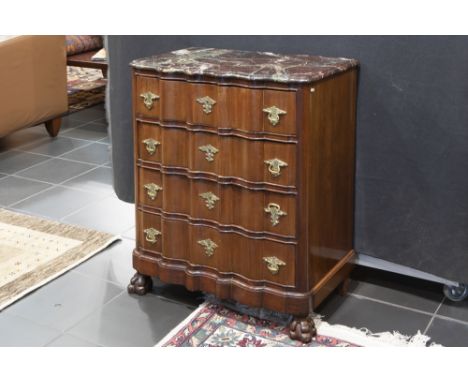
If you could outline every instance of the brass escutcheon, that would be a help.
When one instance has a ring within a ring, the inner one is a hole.
[[[280,115],[284,115],[288,113],[287,112],[283,110],[282,110],[277,107],[273,105],[273,106],[263,109],[263,112],[268,113],[268,119],[270,123],[275,127],[278,123],[280,119]]]
[[[275,203],[269,203],[267,207],[263,210],[267,213],[271,213],[271,222],[273,226],[275,226],[280,223],[279,222],[279,218],[282,216],[286,216],[288,214],[287,213],[281,210],[279,205]]]
[[[218,246],[217,244],[210,239],[202,239],[204,240],[199,240],[197,243],[201,245],[204,249],[205,254],[208,258],[209,257],[213,256],[214,252],[214,251]]]
[[[156,151],[157,146],[161,144],[160,142],[155,140],[151,138],[141,141],[145,144],[147,152],[151,155],[153,155]]]
[[[289,165],[285,162],[277,158],[273,158],[275,159],[265,160],[264,163],[269,165],[268,168],[269,171],[273,177],[278,177],[281,173],[281,167],[285,167]]]
[[[220,200],[218,196],[211,192],[207,192],[203,193],[200,193],[199,196],[203,199],[205,200],[205,204],[207,208],[211,210],[212,209],[215,207],[215,203]]]
[[[144,230],[145,236],[146,234],[145,239],[146,241],[152,244],[155,244],[157,241],[157,237],[161,235],[161,232],[152,227]]]
[[[151,110],[153,106],[153,101],[159,99],[160,97],[160,96],[155,94],[150,91],[148,91],[141,94],[140,95],[141,99],[142,97],[143,99],[144,104],[148,110]]]
[[[158,191],[160,191],[163,189],[160,186],[153,183],[148,183],[150,184],[145,184],[144,187],[148,196],[151,200],[155,200],[155,199],[157,196]]]
[[[204,96],[206,97],[197,98],[196,101],[200,104],[202,105],[203,112],[206,114],[210,114],[212,111],[213,106],[216,104],[216,103],[217,102],[208,96]]]
[[[198,149],[203,152],[205,153],[205,159],[210,162],[212,162],[214,159],[214,155],[219,152],[219,150],[213,146],[209,144],[207,145],[201,146],[200,145]]]
[[[285,262],[281,260],[274,256],[270,257],[263,257],[264,262],[267,264],[267,267],[270,272],[274,275],[278,273],[279,272],[280,266],[285,266],[286,264]]]

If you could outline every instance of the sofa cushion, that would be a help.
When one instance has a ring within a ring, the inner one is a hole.
[[[66,46],[67,56],[83,53],[88,51],[101,49],[103,46],[102,36],[86,35],[66,35]]]

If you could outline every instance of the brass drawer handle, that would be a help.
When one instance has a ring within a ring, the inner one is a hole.
[[[287,112],[283,110],[282,110],[277,107],[273,105],[273,106],[263,109],[263,112],[268,113],[268,119],[270,123],[275,127],[278,123],[280,119],[280,115],[284,115],[288,113]]]
[[[267,264],[267,267],[270,272],[274,275],[278,273],[279,272],[280,266],[285,266],[286,264],[285,262],[281,260],[274,256],[270,257],[263,257],[264,262]]]
[[[157,243],[157,237],[161,235],[161,232],[151,227],[144,230],[145,236],[145,240],[150,243],[153,244]]]
[[[155,199],[157,196],[158,191],[161,191],[162,189],[163,188],[153,183],[148,183],[150,184],[145,184],[144,187],[148,196],[151,200],[155,200]]]
[[[279,218],[282,216],[286,216],[288,214],[287,213],[281,210],[279,205],[275,203],[269,203],[267,207],[263,210],[267,213],[271,213],[271,222],[273,226],[275,226],[280,223],[279,222]]]
[[[204,96],[206,97],[197,98],[196,101],[200,104],[202,105],[203,112],[206,114],[210,114],[212,111],[213,106],[216,104],[216,103],[217,102],[208,96]]]
[[[205,159],[210,162],[212,162],[214,159],[214,155],[219,152],[219,150],[213,146],[209,144],[207,145],[199,146],[199,150],[205,153]]]
[[[158,147],[161,143],[151,138],[141,141],[144,143],[142,144],[145,144],[147,152],[151,155],[153,155],[156,151],[157,145]]]
[[[268,165],[268,169],[272,176],[274,177],[278,177],[281,173],[281,167],[285,167],[289,165],[285,162],[277,158],[273,158],[275,159],[265,160],[264,163]]]
[[[203,199],[205,200],[205,204],[207,208],[211,210],[212,209],[215,207],[215,203],[221,199],[213,193],[211,192],[206,192],[204,193],[200,193],[199,196]]]
[[[209,239],[202,239],[204,240],[199,240],[197,243],[201,245],[204,249],[204,252],[207,257],[209,257],[213,256],[215,250],[218,246],[216,243]]]
[[[145,107],[149,110],[151,110],[153,106],[154,100],[158,100],[160,97],[159,95],[155,94],[150,91],[148,91],[141,94],[140,95],[141,98],[143,98],[143,100]]]

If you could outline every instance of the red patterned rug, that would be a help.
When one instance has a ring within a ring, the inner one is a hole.
[[[426,346],[429,338],[419,333],[412,337],[404,336],[396,332],[388,333],[371,334],[368,330],[350,328],[340,325],[330,325],[317,318],[315,322],[318,334],[309,345],[289,338],[287,326],[236,312],[216,303],[204,303],[155,346],[172,347],[284,347],[290,346],[297,347],[345,347],[368,346]]]
[[[69,113],[73,113],[95,105],[104,102],[105,98],[105,91],[107,83],[107,80],[103,78],[102,72],[97,69],[74,67],[67,66],[67,87],[69,106]]]

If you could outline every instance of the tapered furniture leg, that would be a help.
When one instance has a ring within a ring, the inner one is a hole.
[[[61,118],[55,118],[51,120],[45,122],[45,126],[48,133],[51,137],[55,137],[58,135],[61,125]]]
[[[309,316],[305,317],[295,317],[290,325],[290,338],[292,339],[301,341],[305,343],[309,343],[316,334],[316,330],[315,325],[313,319]]]
[[[153,285],[153,283],[151,277],[149,276],[144,275],[137,272],[132,278],[129,285],[127,289],[129,294],[133,294],[144,295],[152,289]]]

